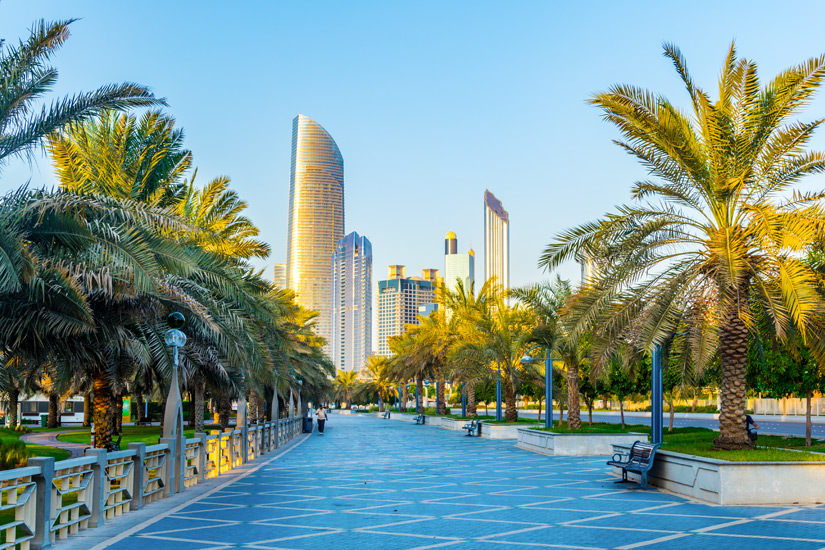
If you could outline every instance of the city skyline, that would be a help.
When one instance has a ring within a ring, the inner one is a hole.
[[[438,277],[438,269],[422,269],[422,277],[406,276],[406,266],[397,264],[388,266],[388,274],[387,279],[378,281],[378,343],[377,351],[378,355],[386,357],[392,355],[387,342],[388,338],[405,332],[407,325],[418,324],[419,306],[434,303],[435,293],[434,285]]]

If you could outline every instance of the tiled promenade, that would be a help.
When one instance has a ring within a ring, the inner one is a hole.
[[[602,458],[559,458],[539,456],[517,449],[512,441],[495,441],[464,437],[461,433],[391,421],[333,415],[324,436],[313,435],[280,458],[271,461],[236,482],[203,497],[110,545],[118,550],[169,549],[180,550],[236,548],[338,550],[400,550],[434,548],[457,550],[504,550],[549,548],[762,549],[825,549],[825,507],[716,507],[692,502],[662,492],[634,490],[635,484],[615,485]]]

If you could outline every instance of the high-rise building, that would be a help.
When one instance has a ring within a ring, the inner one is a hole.
[[[485,280],[489,280],[493,275],[496,279],[496,283],[505,289],[509,289],[510,284],[509,277],[509,217],[501,202],[487,189],[484,196],[484,210]]]
[[[474,252],[472,249],[466,253],[458,254],[458,250],[456,234],[450,230],[445,237],[445,259],[444,282],[446,289],[453,292],[457,286],[457,281],[461,280],[466,290],[469,291],[474,280]]]
[[[274,264],[273,282],[277,287],[283,289],[287,288],[287,264],[285,263]]]
[[[434,303],[434,285],[437,278],[438,270],[433,269],[423,270],[424,277],[406,277],[405,266],[401,265],[389,265],[388,280],[378,281],[378,355],[388,356],[392,354],[386,340],[391,336],[402,334],[405,330],[405,325],[418,323],[419,306]]]
[[[347,371],[360,370],[372,351],[372,246],[367,238],[353,232],[338,241],[332,260],[333,277],[332,330],[332,359],[337,369]]]
[[[293,121],[292,152],[289,203],[287,257],[287,286],[295,291],[297,301],[301,306],[318,312],[316,333],[327,339],[326,354],[331,354],[332,318],[332,257],[336,244],[344,235],[344,172],[343,159],[335,142],[323,127],[306,116],[299,114]]]

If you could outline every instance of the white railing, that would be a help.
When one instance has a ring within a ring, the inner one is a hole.
[[[0,510],[4,518],[7,510],[14,510],[14,519],[9,518],[6,522],[0,525],[0,530],[4,535],[4,541],[0,545],[0,549],[8,549],[19,548],[23,550],[29,550],[30,546],[29,542],[35,535],[36,503],[35,493],[37,484],[32,479],[41,474],[41,467],[27,467],[12,470],[0,471]]]

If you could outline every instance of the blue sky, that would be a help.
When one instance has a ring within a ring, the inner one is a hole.
[[[227,173],[274,252],[259,268],[285,261],[291,119],[300,112],[323,124],[337,142],[345,159],[346,232],[357,231],[373,242],[375,279],[385,278],[387,264],[406,264],[411,275],[428,266],[443,269],[443,236],[450,229],[458,234],[460,251],[475,247],[478,279],[483,271],[483,191],[488,188],[500,198],[511,217],[511,282],[517,286],[547,277],[535,267],[540,252],[558,231],[595,218],[629,199],[629,184],[645,175],[639,165],[610,142],[619,135],[585,99],[618,82],[644,86],[688,106],[677,76],[660,51],[664,40],[680,45],[696,81],[711,93],[728,46],[735,37],[740,55],[758,61],[763,79],[825,50],[820,37],[825,6],[820,2],[532,2],[518,1],[314,2],[174,2],[147,0],[138,3],[5,0],[0,3],[0,37],[16,41],[36,19],[82,18],[72,26],[73,36],[53,61],[60,71],[59,92],[63,94],[128,80],[147,85],[169,102],[168,111],[184,130],[202,182]],[[51,164],[43,157],[33,165],[15,161],[0,174],[0,193],[31,180],[32,185],[54,185]],[[819,97],[802,118],[820,116],[825,105]],[[578,280],[576,265],[562,267],[561,276]],[[814,146],[825,150],[825,136],[820,135]]]

